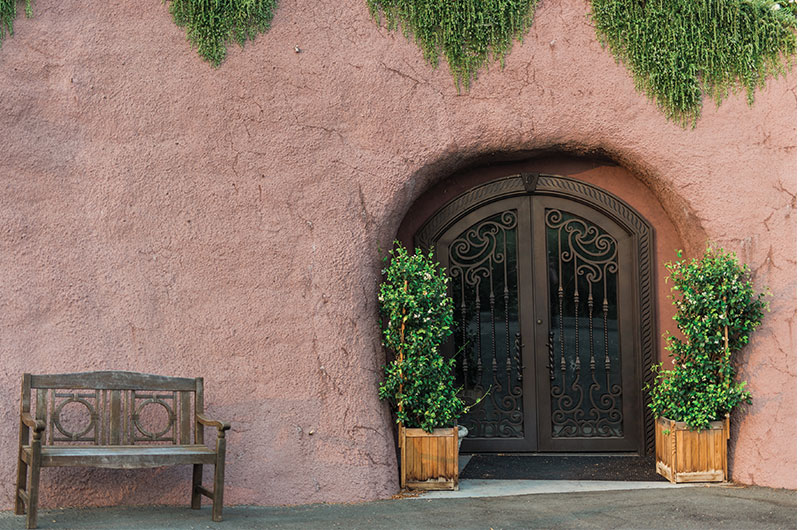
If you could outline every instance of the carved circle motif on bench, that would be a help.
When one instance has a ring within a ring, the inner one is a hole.
[[[139,432],[147,438],[151,440],[157,440],[164,436],[172,428],[175,423],[175,415],[171,406],[160,398],[156,397],[152,397],[142,402],[137,408],[133,416],[133,422]],[[145,407],[152,404],[159,405],[164,408],[168,416],[167,426],[162,430],[158,432],[152,432],[143,427],[140,420],[142,411]]]
[[[94,428],[97,420],[97,413],[95,407],[85,399],[77,395],[71,395],[57,406],[52,416],[53,424],[65,437],[74,440],[79,440]],[[79,432],[73,432],[64,427],[61,422],[61,415],[65,406],[71,403],[79,403],[86,407],[90,417],[90,421],[83,431]]]

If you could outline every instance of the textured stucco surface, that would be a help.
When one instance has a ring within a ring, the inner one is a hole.
[[[363,1],[281,0],[271,30],[243,49],[235,48],[217,71],[199,59],[160,1],[122,1],[98,7],[74,0],[37,0],[33,19],[19,18],[0,55],[0,421],[16,427],[20,373],[122,369],[206,378],[208,411],[233,423],[228,445],[226,503],[278,504],[372,499],[391,495],[398,487],[389,410],[375,397],[381,359],[375,295],[379,272],[378,247],[388,248],[411,205],[430,187],[476,162],[500,157],[523,160],[541,152],[601,153],[627,169],[658,201],[680,243],[697,250],[707,237],[736,252],[755,269],[757,285],[772,289],[771,311],[743,358],[742,373],[753,389],[754,403],[734,417],[732,470],[735,481],[795,488],[796,351],[796,76],[769,81],[749,107],[741,94],[716,107],[709,102],[695,131],[672,125],[634,89],[629,75],[597,43],[582,0],[542,1],[525,43],[515,45],[502,70],[498,63],[482,73],[469,94],[457,94],[446,69],[431,70],[413,43],[372,23]],[[189,502],[189,470],[171,469],[114,472],[48,469],[43,472],[43,506]],[[12,505],[16,428],[0,437],[0,506]]]

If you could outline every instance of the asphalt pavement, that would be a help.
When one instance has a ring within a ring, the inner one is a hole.
[[[684,487],[666,484],[632,489],[608,489],[601,485],[556,484],[506,484],[489,496],[479,482],[462,481],[461,492],[444,493],[353,504],[324,504],[270,507],[225,506],[223,523],[213,523],[210,519],[210,506],[194,511],[185,506],[147,506],[46,510],[40,510],[39,529],[133,530],[154,529],[199,530],[256,529],[433,529],[438,528],[495,530],[533,528],[560,529],[782,529],[797,528],[797,491],[757,487],[747,487],[730,484]],[[24,517],[0,511],[0,529],[24,529]]]

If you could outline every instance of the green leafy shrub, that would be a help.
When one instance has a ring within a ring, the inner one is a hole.
[[[435,428],[452,426],[465,409],[463,401],[458,397],[454,382],[453,367],[456,359],[445,359],[440,351],[440,344],[452,333],[453,319],[453,302],[447,293],[447,277],[443,269],[437,269],[431,250],[426,256],[418,249],[411,255],[396,241],[396,246],[384,260],[387,265],[383,272],[386,280],[380,285],[379,300],[381,312],[386,321],[383,330],[383,344],[396,356],[385,368],[385,379],[379,386],[379,398],[392,401],[396,407],[398,422],[409,428],[421,428],[430,433]]]
[[[521,40],[532,24],[534,10],[538,0],[366,0],[371,13],[380,24],[381,13],[385,18],[389,29],[401,28],[406,37],[412,36],[423,51],[425,59],[434,67],[438,66],[439,58],[444,55],[458,88],[468,88],[477,71],[486,64],[490,58],[502,60],[510,49],[514,39]]]
[[[0,46],[6,34],[13,35],[13,23],[17,15],[17,8],[18,0],[0,0]],[[25,0],[25,12],[27,17],[33,17],[32,0]]]
[[[197,48],[200,55],[215,66],[219,65],[226,56],[227,46],[232,40],[243,47],[247,40],[252,40],[259,34],[269,29],[276,5],[277,0],[171,0],[170,11],[176,24],[186,28],[188,40]]]
[[[614,56],[625,63],[634,77],[636,88],[655,101],[668,118],[684,126],[694,125],[701,111],[703,93],[708,94],[719,104],[732,91],[745,88],[749,103],[753,101],[755,89],[763,85],[767,77],[783,73],[790,69],[792,56],[796,53],[796,1],[786,0],[591,0],[592,12],[599,41],[608,46]]]
[[[742,402],[751,403],[751,393],[745,389],[746,382],[736,382],[736,369],[732,357],[748,343],[753,330],[761,323],[766,306],[763,293],[755,295],[748,266],[739,264],[735,254],[708,248],[701,259],[684,260],[679,250],[677,261],[665,264],[670,278],[674,283],[672,300],[677,309],[674,319],[683,335],[683,339],[667,333],[667,347],[674,364],[673,370],[663,370],[660,365],[653,366],[658,375],[650,392],[652,402],[648,405],[655,415],[686,423],[693,429],[707,429],[711,421],[720,420]]]

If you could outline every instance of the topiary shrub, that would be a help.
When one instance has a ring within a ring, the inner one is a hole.
[[[734,355],[748,343],[752,332],[761,323],[766,305],[763,292],[755,296],[748,266],[739,264],[735,254],[709,248],[700,259],[685,260],[679,250],[677,261],[665,264],[670,278],[674,283],[672,300],[677,309],[674,318],[684,338],[667,333],[667,347],[674,364],[673,370],[662,370],[660,364],[652,367],[657,374],[653,387],[649,388],[651,401],[648,406],[655,415],[686,423],[693,429],[707,429],[711,421],[720,420],[742,402],[751,403],[751,393],[745,389],[746,382],[737,382]]]
[[[379,290],[380,309],[385,321],[383,328],[383,345],[394,354],[394,360],[385,366],[385,380],[379,385],[379,398],[393,402],[396,408],[397,422],[408,428],[421,428],[431,433],[434,428],[452,427],[465,408],[463,402],[457,395],[453,371],[455,359],[445,359],[440,351],[440,345],[452,333],[453,319],[453,302],[447,293],[447,278],[444,269],[438,269],[431,250],[426,256],[418,249],[411,255],[396,241],[395,247],[384,260],[387,265],[382,272],[386,277]]]

